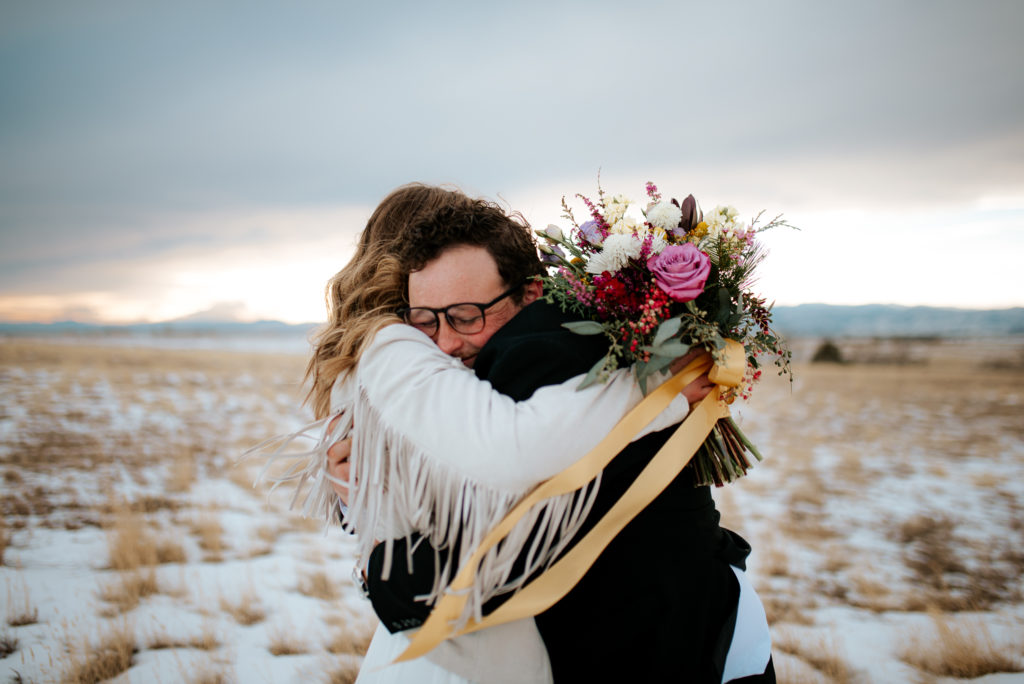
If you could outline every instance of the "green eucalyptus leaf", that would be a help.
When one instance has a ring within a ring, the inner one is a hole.
[[[642,362],[638,362],[634,367],[638,384],[641,390],[642,394],[647,395],[647,380],[650,374],[648,368],[649,364]]]
[[[596,383],[607,361],[607,357],[603,357],[595,363],[577,388],[577,391],[584,389]]]
[[[691,346],[684,343],[677,339],[665,341],[659,346],[644,347],[644,350],[650,352],[654,355],[660,357],[666,357],[673,359],[684,355],[690,350]]]
[[[574,333],[582,335],[590,335],[601,334],[605,331],[601,324],[594,321],[575,321],[564,323],[561,325]]]
[[[654,347],[659,346],[678,332],[682,324],[681,317],[675,317],[663,321],[659,326],[652,343]]]
[[[662,370],[668,366],[674,361],[676,357],[654,356],[646,365],[648,369],[648,373],[651,374]]]

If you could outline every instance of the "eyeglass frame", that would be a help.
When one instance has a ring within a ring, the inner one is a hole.
[[[405,323],[420,330],[429,336],[436,334],[440,329],[441,314],[453,331],[462,334],[476,334],[483,330],[486,325],[486,310],[493,306],[505,298],[510,296],[532,279],[527,278],[502,293],[488,303],[466,302],[455,303],[442,308],[422,307],[401,307],[394,312],[401,317]],[[480,329],[472,332],[459,331],[448,314],[448,310],[460,306],[476,306],[480,312]],[[430,311],[434,317],[433,331],[429,333],[423,328],[412,323],[408,319],[408,314],[414,310],[423,310]]]

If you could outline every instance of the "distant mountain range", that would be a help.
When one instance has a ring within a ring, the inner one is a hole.
[[[779,306],[774,309],[775,326],[783,334],[790,337],[997,337],[1024,334],[1024,308],[985,310],[885,305],[841,306],[818,304],[805,304],[796,306]],[[318,324],[288,324],[278,321],[266,320],[247,322],[185,318],[161,323],[114,325],[92,324],[69,321],[50,323],[0,323],[0,335],[17,336],[79,335],[84,336],[132,335],[156,337],[211,336],[236,337],[245,336],[276,337],[307,336]]]
[[[992,337],[1024,334],[1024,308],[985,310],[927,307],[911,307],[890,305],[837,306],[821,304],[806,304],[797,306],[775,307],[773,319],[778,330],[789,337]]]

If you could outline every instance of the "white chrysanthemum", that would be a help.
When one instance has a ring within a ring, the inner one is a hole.
[[[657,230],[652,231],[652,237],[650,249],[652,255],[661,253],[668,244],[663,231],[655,229]]]
[[[647,219],[650,224],[665,231],[669,231],[677,227],[682,217],[682,210],[677,206],[671,203],[663,201],[653,205],[647,210]]]
[[[630,259],[636,259],[640,257],[642,245],[641,240],[630,234],[615,233],[608,236],[604,241],[602,251],[594,255],[587,264],[587,273],[598,274],[605,272],[616,273],[627,264]]]
[[[619,220],[612,224],[610,229],[610,233],[615,234],[619,234],[632,235],[637,233],[642,226],[636,219],[631,216],[624,216]]]
[[[622,219],[631,201],[623,195],[619,194],[613,196],[605,201],[604,212],[604,218],[609,225],[613,225]]]

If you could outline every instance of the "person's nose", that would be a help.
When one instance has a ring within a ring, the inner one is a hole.
[[[444,316],[439,316],[438,327],[435,338],[436,345],[445,353],[454,356],[463,345],[463,340],[461,336],[453,330]]]

